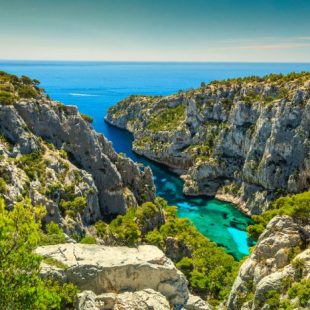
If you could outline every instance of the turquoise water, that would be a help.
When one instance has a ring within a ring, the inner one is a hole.
[[[248,254],[251,242],[247,237],[245,230],[250,220],[230,204],[216,200],[199,197],[194,198],[186,197],[182,194],[182,181],[175,175],[163,167],[150,162],[134,154],[131,150],[132,136],[125,131],[107,125],[102,121],[109,107],[130,94],[165,95],[176,92],[180,89],[186,89],[199,86],[201,81],[208,82],[215,79],[220,79],[250,75],[263,75],[267,73],[285,73],[293,71],[310,71],[310,64],[297,64],[213,63],[116,63],[94,62],[44,62],[0,61],[0,69],[19,75],[28,75],[41,81],[41,85],[51,97],[64,103],[77,105],[82,113],[86,113],[94,117],[94,127],[98,132],[102,132],[110,140],[117,151],[125,153],[134,160],[150,166],[153,171],[157,194],[165,198],[170,204],[177,205],[179,216],[190,218],[198,229],[205,235],[218,244],[221,245],[238,259]]]

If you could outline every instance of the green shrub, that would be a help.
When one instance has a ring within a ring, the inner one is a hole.
[[[1,176],[0,179],[0,194],[6,194],[7,190],[7,186],[5,181]]]
[[[59,155],[64,159],[68,159],[68,155],[66,151],[64,149],[60,149],[59,151]]]
[[[43,262],[51,266],[54,266],[61,269],[67,269],[68,267],[67,265],[51,257],[44,257],[43,260]]]
[[[12,75],[1,71],[0,78],[0,103],[9,105],[14,103],[19,97],[24,98],[35,98],[39,97],[44,90],[37,87],[40,83],[39,81],[33,80],[26,76],[17,77],[16,75]]]
[[[59,297],[60,303],[53,309],[67,309],[65,310],[73,309],[77,309],[75,308],[76,300],[76,296],[79,292],[79,291],[78,287],[71,283],[65,283],[63,284],[53,280],[48,280],[46,285],[49,289],[50,290],[50,294],[54,294]],[[48,308],[41,308],[44,309],[50,309]]]
[[[299,258],[295,259],[292,263],[292,266],[295,268],[297,277],[300,279],[301,279],[303,275],[304,269],[306,267],[306,263],[304,259],[300,259]]]
[[[51,245],[56,244],[65,243],[65,237],[64,233],[60,227],[55,223],[53,222],[51,222],[46,225],[46,233],[42,233],[41,238],[40,244],[43,245]]]
[[[274,310],[278,310],[280,307],[280,293],[278,291],[274,290],[269,290],[265,295],[266,300],[266,304],[270,305],[269,306],[269,309]]]
[[[164,239],[161,233],[157,230],[153,230],[148,233],[145,238],[146,242],[152,245],[154,245],[158,247],[163,248],[164,246]]]
[[[18,95],[22,98],[37,98],[39,94],[38,93],[34,88],[33,86],[27,85],[23,85],[25,86],[21,86],[18,90]]]
[[[45,178],[46,168],[46,163],[43,158],[43,154],[40,152],[32,152],[34,153],[24,155],[20,157],[17,161],[17,164],[19,168],[23,169],[31,181],[38,179],[44,182]]]
[[[87,201],[85,197],[76,197],[71,201],[69,201],[61,200],[60,205],[61,209],[63,209],[67,215],[69,215],[70,217],[74,217],[78,214],[76,213],[81,213],[86,205],[87,205]]]
[[[305,307],[310,306],[310,279],[304,279],[299,282],[293,283],[292,287],[288,290],[288,295],[290,299],[294,299],[294,298],[298,297],[299,302],[302,307]]]
[[[92,236],[89,235],[85,236],[85,237],[81,239],[80,243],[83,244],[95,244],[97,243],[96,238],[95,238]]]
[[[0,84],[0,91],[5,91],[10,93],[14,92],[14,87],[9,83],[5,83],[7,84]]]
[[[194,271],[194,266],[193,259],[188,257],[183,257],[176,265],[178,269],[182,270],[182,271],[188,279],[189,278],[192,276],[192,272]]]
[[[99,221],[95,224],[95,226],[97,235],[101,238],[104,239],[108,236],[109,232],[109,225],[104,222],[101,220]]]
[[[122,245],[133,246],[140,242],[141,232],[136,222],[132,219],[127,216],[123,216],[119,215],[116,219],[111,222],[109,226],[110,232],[111,235],[115,238],[119,240],[119,241]]]
[[[15,97],[12,93],[5,91],[0,91],[0,104],[7,105],[12,105],[16,99],[16,95]]]
[[[23,75],[20,79],[23,84],[28,85],[32,85],[33,83],[33,81],[28,77]]]
[[[159,211],[159,207],[154,204],[155,203],[149,202],[145,202],[147,203],[141,204],[143,205],[136,209],[135,215],[137,218],[140,225],[141,223],[142,227],[146,222],[154,217]]]

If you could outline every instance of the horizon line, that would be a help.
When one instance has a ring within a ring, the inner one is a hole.
[[[74,63],[74,62],[97,63],[190,63],[227,63],[231,64],[235,63],[244,64],[249,64],[253,63],[258,64],[310,64],[310,61],[242,61],[232,60],[230,61],[226,60],[220,61],[216,60],[203,60],[199,61],[195,60],[183,60],[185,61],[177,60],[121,60],[94,60],[80,59],[82,60],[75,59],[71,60],[63,59],[4,59],[0,58],[0,62],[70,62]]]

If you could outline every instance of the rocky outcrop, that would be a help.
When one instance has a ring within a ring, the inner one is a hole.
[[[184,257],[192,257],[192,251],[184,242],[173,237],[167,237],[165,240],[165,252],[167,256],[175,262],[181,261],[180,260]]]
[[[257,214],[269,208],[270,202],[280,194],[304,192],[310,185],[310,161],[309,157],[310,143],[310,73],[284,75],[271,75],[264,78],[250,78],[213,82],[198,89],[165,97],[131,96],[111,108],[105,120],[109,123],[128,130],[133,133],[135,140],[133,146],[134,151],[151,159],[166,165],[181,175],[184,180],[184,193],[190,195],[221,196],[247,209],[253,214]]]
[[[105,293],[130,291],[128,292],[134,292],[146,289],[152,289],[157,291],[166,297],[172,305],[182,305],[186,303],[188,296],[187,281],[185,277],[163,253],[157,248],[153,246],[139,246],[138,248],[116,247],[110,247],[95,245],[91,245],[73,244],[71,243],[59,245],[39,247],[36,251],[37,254],[46,257],[50,257],[66,265],[68,268],[62,269],[52,266],[44,265],[42,271],[42,275],[58,274],[57,277],[63,281],[71,282],[75,284],[82,290],[90,290],[98,295]]]
[[[259,238],[258,242],[249,258],[243,263],[240,269],[231,291],[227,304],[227,308],[232,310],[247,309],[257,310],[260,309],[269,309],[268,304],[269,299],[277,294],[279,300],[283,301],[288,298],[289,302],[294,309],[305,309],[299,305],[298,297],[293,299],[287,296],[288,289],[296,283],[300,283],[305,279],[310,279],[310,250],[307,248],[310,243],[310,227],[301,225],[294,222],[292,218],[287,216],[278,216],[271,220],[263,234]],[[269,294],[275,292],[273,296]]]
[[[151,289],[146,289],[134,292],[114,293],[105,293],[98,295],[95,294],[91,291],[83,291],[77,295],[76,309],[79,310],[170,310],[171,307],[167,299],[161,294]],[[190,294],[187,303],[179,309],[182,310],[211,310],[212,308],[204,301],[199,297]]]
[[[78,295],[77,306],[77,310],[138,310],[171,310],[169,303],[165,297],[161,294],[151,289],[146,289],[141,291],[131,292],[126,292],[118,294],[114,293],[107,293],[96,295],[91,291],[84,291]]]
[[[60,245],[39,247],[36,252],[45,257],[50,257],[68,266],[68,268],[61,270],[57,270],[63,280],[74,283],[82,290],[91,290],[96,294],[100,294],[109,292],[136,291],[142,290],[148,288],[154,289],[162,294],[173,304],[184,304],[188,298],[187,281],[184,275],[176,269],[172,262],[157,248],[153,246],[139,246],[138,248],[116,247],[110,247],[94,245],[70,244],[64,244]],[[50,273],[50,266],[43,269],[42,273]]]
[[[74,243],[69,243],[58,245],[37,247],[36,253],[48,259],[47,263],[42,263],[41,276],[46,277],[53,277],[63,282],[71,282],[79,287],[82,291],[78,296],[77,309],[170,309],[169,305],[181,307],[190,310],[205,310],[210,309],[209,305],[200,298],[189,294],[185,277],[164,254],[161,250],[154,246],[143,245],[136,248],[120,247],[112,247],[97,245],[86,245]]]
[[[59,103],[48,99],[43,95],[38,99],[23,99],[15,102],[11,105],[0,105],[0,176],[6,186],[2,186],[1,195],[5,199],[8,206],[12,206],[16,201],[26,196],[30,197],[33,203],[46,206],[47,212],[44,222],[55,221],[69,234],[75,232],[85,234],[85,227],[101,219],[119,214],[124,214],[128,208],[155,199],[155,192],[151,170],[147,168],[142,168],[129,159],[119,155],[113,150],[111,143],[102,135],[95,132],[90,125],[80,114],[75,106],[65,106]],[[70,213],[70,218],[65,217]]]

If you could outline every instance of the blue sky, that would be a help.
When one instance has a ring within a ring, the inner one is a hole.
[[[112,60],[153,61],[207,61],[310,62],[310,0],[187,0],[48,0],[0,0],[0,59]]]

